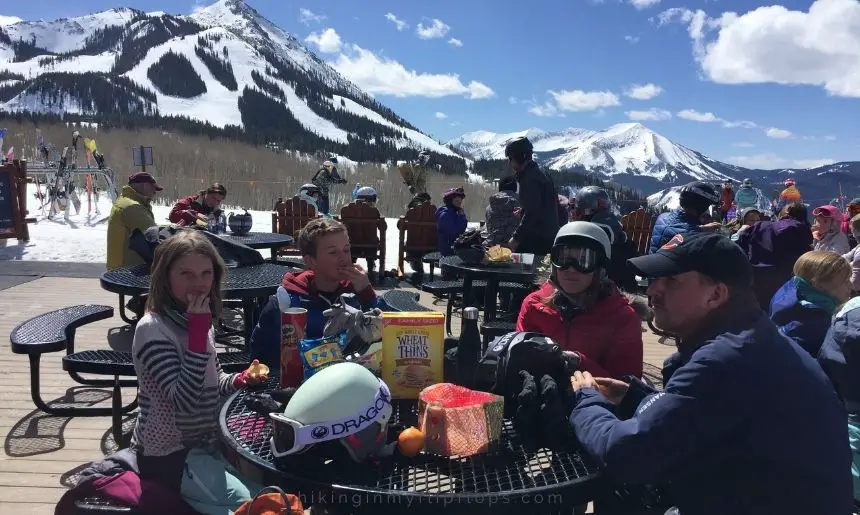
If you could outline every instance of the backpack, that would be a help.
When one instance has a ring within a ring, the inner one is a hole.
[[[476,372],[475,383],[475,390],[492,392],[505,398],[505,417],[512,416],[517,406],[516,396],[522,388],[519,370],[526,370],[538,379],[547,373],[560,385],[569,383],[571,374],[568,370],[567,363],[560,346],[550,338],[542,334],[533,332],[512,332],[494,339],[487,347],[487,351],[479,362]]]
[[[270,486],[261,490],[253,499],[242,504],[233,513],[236,515],[300,515],[305,512],[301,501],[297,496],[285,493],[282,489],[276,486]]]
[[[244,245],[218,236],[202,229],[170,226],[165,227],[153,226],[142,232],[138,229],[133,230],[129,238],[128,247],[134,251],[151,267],[154,260],[155,249],[161,242],[181,231],[195,230],[206,236],[213,244],[228,268],[232,268],[263,263],[265,260],[259,252]]]

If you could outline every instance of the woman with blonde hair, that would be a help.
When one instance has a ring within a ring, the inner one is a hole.
[[[850,298],[851,290],[851,267],[842,256],[826,251],[811,251],[802,255],[796,262],[793,269],[794,275],[776,292],[770,304],[770,317],[781,331],[813,356],[817,356],[831,323],[832,318],[838,307]]]
[[[224,373],[217,361],[212,323],[221,313],[221,287],[226,271],[223,261],[210,241],[195,230],[183,230],[159,244],[155,252],[145,314],[136,326],[132,347],[133,362],[139,381],[139,412],[132,439],[132,447],[136,450],[140,476],[178,492],[187,503],[200,513],[226,513],[252,497],[261,487],[244,482],[218,451],[218,408],[221,396],[257,382],[245,371],[235,374]]]

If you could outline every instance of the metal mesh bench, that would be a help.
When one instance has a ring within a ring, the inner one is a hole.
[[[120,376],[136,376],[129,354],[111,350],[89,350],[75,353],[75,337],[77,328],[92,322],[112,318],[114,314],[113,307],[101,305],[77,305],[42,314],[23,322],[14,328],[10,335],[11,350],[17,354],[27,354],[30,362],[31,397],[38,409],[51,415],[66,417],[87,416],[112,416],[114,440],[121,445],[122,439],[122,415],[133,411],[137,406],[137,398],[127,406],[122,405],[121,386],[137,387],[137,380],[120,380]],[[112,407],[96,407],[50,406],[42,399],[40,389],[40,362],[42,353],[65,351],[66,355],[63,359],[63,367],[75,381],[83,385],[112,388]],[[82,378],[81,373],[114,376],[112,380]]]
[[[385,303],[394,311],[406,312],[421,311],[434,311],[422,305],[418,302],[419,296],[418,292],[399,289],[393,289],[384,292],[382,296]]]
[[[496,321],[485,322],[481,324],[480,329],[482,336],[483,345],[485,349],[491,341],[497,337],[507,334],[516,330],[514,322],[495,320]]]

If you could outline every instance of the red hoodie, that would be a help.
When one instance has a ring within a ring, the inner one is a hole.
[[[582,368],[596,377],[620,378],[625,375],[643,376],[643,345],[641,319],[630,305],[626,297],[616,290],[608,297],[603,299],[586,313],[576,315],[570,322],[565,322],[558,310],[545,304],[542,300],[552,296],[556,288],[548,281],[539,290],[527,296],[519,313],[516,330],[538,332],[553,339],[565,350],[578,352],[582,359]]]

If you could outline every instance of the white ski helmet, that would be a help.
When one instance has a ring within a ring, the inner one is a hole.
[[[301,186],[299,192],[300,195],[306,195],[311,197],[315,194],[321,193],[320,189],[317,185],[310,183]]]
[[[358,189],[356,193],[356,198],[364,200],[371,202],[377,202],[377,192],[373,187],[365,186]]]
[[[747,178],[746,177],[743,181],[743,186],[752,186],[752,183],[751,179]]]
[[[579,221],[574,221],[566,224],[557,232],[553,246],[563,245],[574,242],[580,241],[590,246],[602,251],[606,260],[611,259],[611,249],[612,241],[610,237],[611,229],[591,222]]]
[[[391,394],[386,384],[363,366],[353,362],[344,362],[330,365],[318,371],[301,385],[284,408],[283,413],[270,413],[277,431],[270,441],[271,451],[277,458],[302,453],[316,444],[331,441],[339,441],[348,451],[353,460],[360,461],[369,456],[380,456],[385,450],[388,424],[392,416]]]

